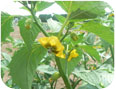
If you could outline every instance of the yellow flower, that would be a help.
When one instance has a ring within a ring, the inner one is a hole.
[[[58,57],[65,58],[65,53],[64,55],[62,50],[61,52],[59,52],[55,55]]]
[[[52,46],[56,46],[59,42],[58,38],[54,36],[50,36],[52,37],[49,37],[49,42],[48,43]]]
[[[65,58],[65,55],[63,53],[64,47],[56,36],[53,36],[49,37],[43,37],[38,40],[42,46],[46,48],[50,48],[52,52],[54,52],[57,57]]]
[[[73,49],[70,53],[69,58],[68,56],[68,61],[72,60],[71,59],[76,57],[80,55],[77,53],[76,54],[76,49]]]
[[[49,46],[48,41],[49,43],[49,38],[48,37],[45,37],[41,38],[38,40],[42,46],[44,46],[46,48],[50,47]]]

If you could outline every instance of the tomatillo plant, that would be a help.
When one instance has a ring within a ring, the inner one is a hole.
[[[8,71],[11,78],[7,81],[6,85],[13,88],[30,89],[51,89],[60,88],[73,89],[77,88],[84,89],[95,89],[104,88],[108,86],[112,82],[114,70],[114,25],[113,27],[114,21],[114,16],[112,8],[106,3],[101,1],[56,1],[52,2],[40,1],[16,1],[23,5],[22,9],[29,11],[31,15],[27,16],[22,16],[16,15],[12,16],[7,13],[2,12],[1,19],[1,24],[2,28],[1,32],[2,42],[2,46],[5,43],[11,43],[17,50],[12,57],[10,61],[8,61],[8,55],[3,53],[2,58],[3,56],[2,65],[2,79],[4,76],[4,70]],[[48,7],[54,4],[59,5],[67,14],[63,15],[55,14],[46,19],[44,15],[37,16],[37,12],[40,12]],[[12,27],[12,23],[16,24],[16,19],[18,19],[17,25],[20,31],[20,34],[23,40],[17,43],[16,40],[11,37],[10,33],[14,31],[14,28]],[[112,11],[110,13],[105,11],[106,8],[108,8]],[[59,85],[62,81],[65,85]],[[5,62],[8,62],[6,66]],[[7,69],[3,67],[9,68]],[[9,86],[9,82],[11,83]]]

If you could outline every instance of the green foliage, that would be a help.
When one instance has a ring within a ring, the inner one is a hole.
[[[55,81],[60,77],[60,73],[58,72],[54,72],[51,77],[51,79]]]
[[[40,1],[36,3],[35,10],[37,11],[41,11],[47,8],[52,5],[53,5],[53,2],[50,2]]]
[[[93,48],[93,46],[90,46],[84,45],[79,47],[82,48],[84,51],[85,52],[89,54],[89,55],[93,57],[99,62],[101,62],[101,60],[99,54],[96,50],[96,49]]]
[[[92,70],[94,71],[86,70],[81,70],[81,71],[78,69],[74,71],[74,74],[78,77],[79,77],[83,80],[90,84],[91,85],[92,85],[98,88],[102,88],[107,87],[110,83],[111,85],[111,83],[113,79],[113,74],[115,73],[111,72],[110,73],[103,69],[104,68],[100,68],[97,70]]]
[[[72,40],[71,35],[66,37],[64,40],[64,41],[72,47],[71,43],[72,44],[74,45],[78,45],[78,44],[83,42],[84,34],[80,34],[76,36],[78,37],[77,40],[73,41],[75,40]]]
[[[87,11],[78,9],[74,12],[72,12],[69,19],[71,20],[80,19],[90,19],[98,17],[97,16],[97,15],[89,11]]]
[[[103,10],[107,7],[109,7],[109,5],[107,3],[99,1],[88,1],[90,2],[86,1],[56,1],[58,5],[59,4],[66,12],[71,12],[70,20],[71,19],[83,19],[96,18],[98,16],[103,16],[105,14],[105,10]]]
[[[10,34],[10,33],[14,31],[12,24],[14,17],[6,13],[2,12],[1,15],[1,40],[2,42],[6,40],[6,39]]]
[[[12,60],[9,66],[10,70],[10,75],[12,76],[13,82],[17,84],[19,87],[24,89],[31,88],[33,77],[34,74],[37,67],[40,62],[41,58],[42,60],[43,58],[46,53],[46,49],[45,49],[41,46],[40,45],[36,45],[36,47],[35,45],[31,51],[26,48],[28,47],[24,47],[17,51],[12,58]]]
[[[58,20],[60,23],[64,23],[65,19],[66,18],[60,15],[56,14],[55,15],[55,16]]]
[[[83,30],[94,33],[96,35],[97,35],[109,43],[113,45],[114,43],[114,32],[111,31],[109,27],[104,26],[100,23],[93,21],[89,21],[91,22],[84,23],[81,28],[81,30]],[[105,33],[104,34],[104,32],[105,32]]]
[[[107,51],[110,45],[108,42],[102,39],[101,38],[101,43],[103,48]]]
[[[37,36],[40,31],[38,27],[32,22],[30,23],[32,24],[27,24],[26,21],[26,20],[30,18],[22,18],[19,22],[19,24],[18,24],[20,28],[20,33],[24,41],[29,49],[33,48],[32,47],[32,45]],[[29,28],[25,26],[26,25],[29,25]]]
[[[56,70],[52,67],[48,65],[40,65],[37,67],[37,71],[46,73],[51,75],[55,72],[58,70]]]
[[[95,40],[96,36],[96,35],[92,33],[88,33],[86,37],[85,35],[84,42],[88,45],[94,45]]]
[[[86,85],[81,86],[77,89],[98,89],[98,88],[90,84],[86,84]]]

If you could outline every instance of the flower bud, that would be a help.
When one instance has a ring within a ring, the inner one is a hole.
[[[60,76],[59,72],[55,72],[51,77],[53,81],[54,79],[54,81],[58,79]]]
[[[78,35],[77,37],[76,33],[71,33],[70,36],[73,41],[77,41],[78,39]]]

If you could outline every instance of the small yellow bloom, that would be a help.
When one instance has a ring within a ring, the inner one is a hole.
[[[59,41],[57,37],[53,36],[49,37],[49,42],[48,43],[52,46],[56,46],[57,45]]]
[[[76,57],[80,55],[77,53],[76,54],[76,49],[73,49],[70,53],[69,58],[68,56],[68,61],[72,60],[71,59]]]
[[[61,52],[59,52],[55,55],[58,57],[65,58],[65,53],[64,55],[62,50]]]
[[[56,56],[63,58],[65,58],[65,55],[63,53],[64,47],[56,36],[52,36],[50,37],[43,37],[38,40],[43,47],[47,48],[51,48],[51,51],[54,52]]]
[[[45,46],[43,47],[48,48],[49,44],[48,45],[49,39],[48,37],[44,37],[42,38],[41,38],[38,40],[42,46]]]

